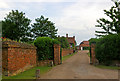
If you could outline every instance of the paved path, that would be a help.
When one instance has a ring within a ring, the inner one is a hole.
[[[103,69],[97,68],[89,64],[89,58],[87,54],[88,51],[81,51],[71,57],[65,61],[64,60],[63,64],[53,67],[49,72],[42,76],[41,75],[41,79],[118,79],[118,72],[117,70],[113,70]]]

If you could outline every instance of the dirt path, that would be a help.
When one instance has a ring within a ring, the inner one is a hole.
[[[41,75],[41,79],[118,79],[118,72],[117,70],[113,70],[103,69],[97,68],[89,64],[89,58],[87,54],[88,51],[81,51],[71,57],[65,61],[64,60],[63,64],[57,66],[52,68],[49,72],[42,76]]]

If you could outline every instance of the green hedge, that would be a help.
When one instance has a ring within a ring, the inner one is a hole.
[[[91,43],[95,43],[100,39],[95,38],[91,38],[90,40],[89,38],[89,45],[91,45]]]
[[[55,44],[59,44],[59,41],[58,41],[54,39],[52,39],[48,37],[38,37],[34,42],[34,44],[37,48],[37,52],[38,60],[53,60],[54,56],[54,50],[53,45]]]
[[[55,38],[60,42],[61,48],[69,48],[69,43],[67,39],[65,38],[67,37],[57,37],[59,38]]]
[[[90,40],[89,38],[89,45],[91,46],[91,43],[95,43],[100,39],[95,38],[91,38]],[[91,53],[91,47],[89,49],[90,54],[90,58],[92,58]]]
[[[110,65],[111,64],[113,60],[120,60],[120,35],[108,35],[106,36],[101,38],[97,41],[95,50],[96,54],[96,58],[98,59],[100,63],[107,65]]]

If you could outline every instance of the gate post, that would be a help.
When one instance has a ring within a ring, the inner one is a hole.
[[[95,64],[95,58],[96,60],[95,53],[95,49],[96,43],[91,43],[91,47],[90,45],[91,51],[91,58],[92,64]]]
[[[60,58],[60,45],[58,44],[54,44],[54,65],[57,65],[61,63]]]

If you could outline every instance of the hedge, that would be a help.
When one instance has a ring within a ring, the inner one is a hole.
[[[67,39],[68,38],[63,37],[59,37],[55,39],[58,40],[60,42],[61,48],[69,48],[69,43]]]
[[[100,39],[95,38],[91,38],[90,40],[89,38],[89,45],[91,46],[91,43],[95,43]],[[92,58],[91,53],[91,47],[89,49],[90,54],[90,58]]]
[[[55,44],[59,44],[59,41],[58,41],[54,39],[52,39],[48,37],[39,37],[34,41],[34,45],[37,47],[37,51],[38,61],[43,60],[53,60],[54,56],[54,50],[53,45]]]
[[[96,53],[96,57],[99,61],[101,64],[110,65],[111,64],[113,60],[120,60],[120,35],[114,34],[116,35],[108,35],[99,39],[96,44],[95,53]]]

